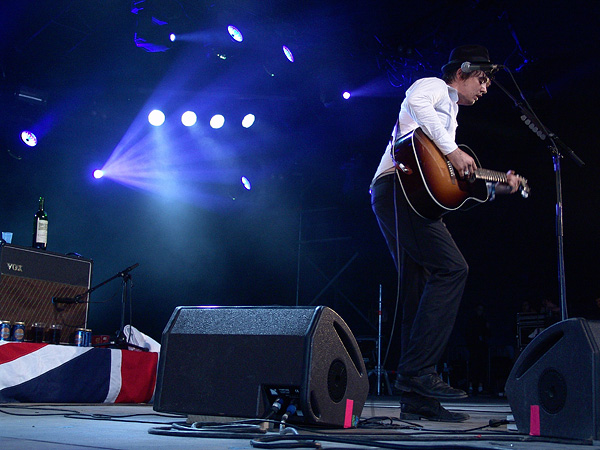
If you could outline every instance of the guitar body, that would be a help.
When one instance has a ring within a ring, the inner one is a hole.
[[[442,154],[433,141],[427,137],[421,129],[417,128],[412,132],[402,137],[395,143],[393,156],[402,188],[405,196],[412,209],[423,218],[436,219],[451,211],[468,208],[484,202],[488,199],[488,192],[485,180],[478,179],[471,181],[459,179],[450,161]],[[466,147],[461,149],[471,155],[479,165],[476,155]]]

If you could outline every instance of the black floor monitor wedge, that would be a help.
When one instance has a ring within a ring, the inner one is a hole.
[[[193,415],[258,418],[265,417],[275,400],[281,399],[283,406],[281,413],[292,403],[298,410],[288,421],[311,425],[338,427],[351,427],[356,425],[367,397],[369,388],[367,372],[357,343],[348,326],[338,314],[328,307],[176,307],[163,333],[154,409],[157,411]]]

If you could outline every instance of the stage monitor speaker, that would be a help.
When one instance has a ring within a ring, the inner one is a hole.
[[[53,323],[63,325],[60,342],[67,342],[76,328],[87,327],[88,303],[58,305],[52,304],[52,297],[72,298],[85,292],[90,288],[92,269],[92,261],[77,257],[64,255],[41,250],[9,244],[5,244],[0,247],[0,320],[9,320],[13,322],[25,322],[25,326],[30,327],[34,322],[43,323],[49,328]],[[87,302],[87,295],[80,300]]]
[[[154,406],[155,411],[193,415],[256,418],[264,418],[276,400],[280,398],[283,406],[278,415],[282,415],[290,404],[294,404],[298,411],[288,421],[312,425],[350,428],[356,425],[369,392],[368,376],[358,345],[348,326],[338,314],[328,307],[176,307],[163,333]]]
[[[599,356],[600,322],[577,318],[567,320],[554,324],[543,331],[528,344],[515,363],[506,384],[506,392],[519,432],[527,434],[563,438],[593,440],[600,440],[600,361]]]

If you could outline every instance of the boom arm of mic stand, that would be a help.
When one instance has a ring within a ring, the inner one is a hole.
[[[90,288],[81,294],[78,295],[74,298],[80,299],[89,294],[90,294],[97,289],[102,286],[117,278],[126,276],[134,269],[139,266],[139,263],[136,263],[111,277],[96,285]],[[75,303],[84,303],[78,301]]]
[[[543,134],[536,133],[541,140],[545,140],[547,136],[552,144],[553,149],[560,157],[559,147],[572,158],[579,167],[585,166],[585,162],[579,158],[575,152],[560,139],[556,134],[552,132],[542,123],[531,109],[523,105],[523,103],[518,101],[505,87],[496,80],[494,80],[494,84],[498,86],[514,103],[517,108],[519,108],[523,115],[521,119],[525,122],[528,120],[537,129],[542,130]]]

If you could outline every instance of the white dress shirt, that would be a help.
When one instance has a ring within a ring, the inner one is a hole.
[[[426,135],[433,140],[443,154],[449,154],[457,148],[455,138],[457,125],[458,103],[458,94],[456,89],[447,85],[442,79],[432,77],[417,80],[406,92],[406,97],[402,103],[398,119],[394,127],[391,138],[382,157],[373,179],[374,181],[381,176],[394,173],[394,165],[391,154],[393,144],[400,137],[421,126]]]

